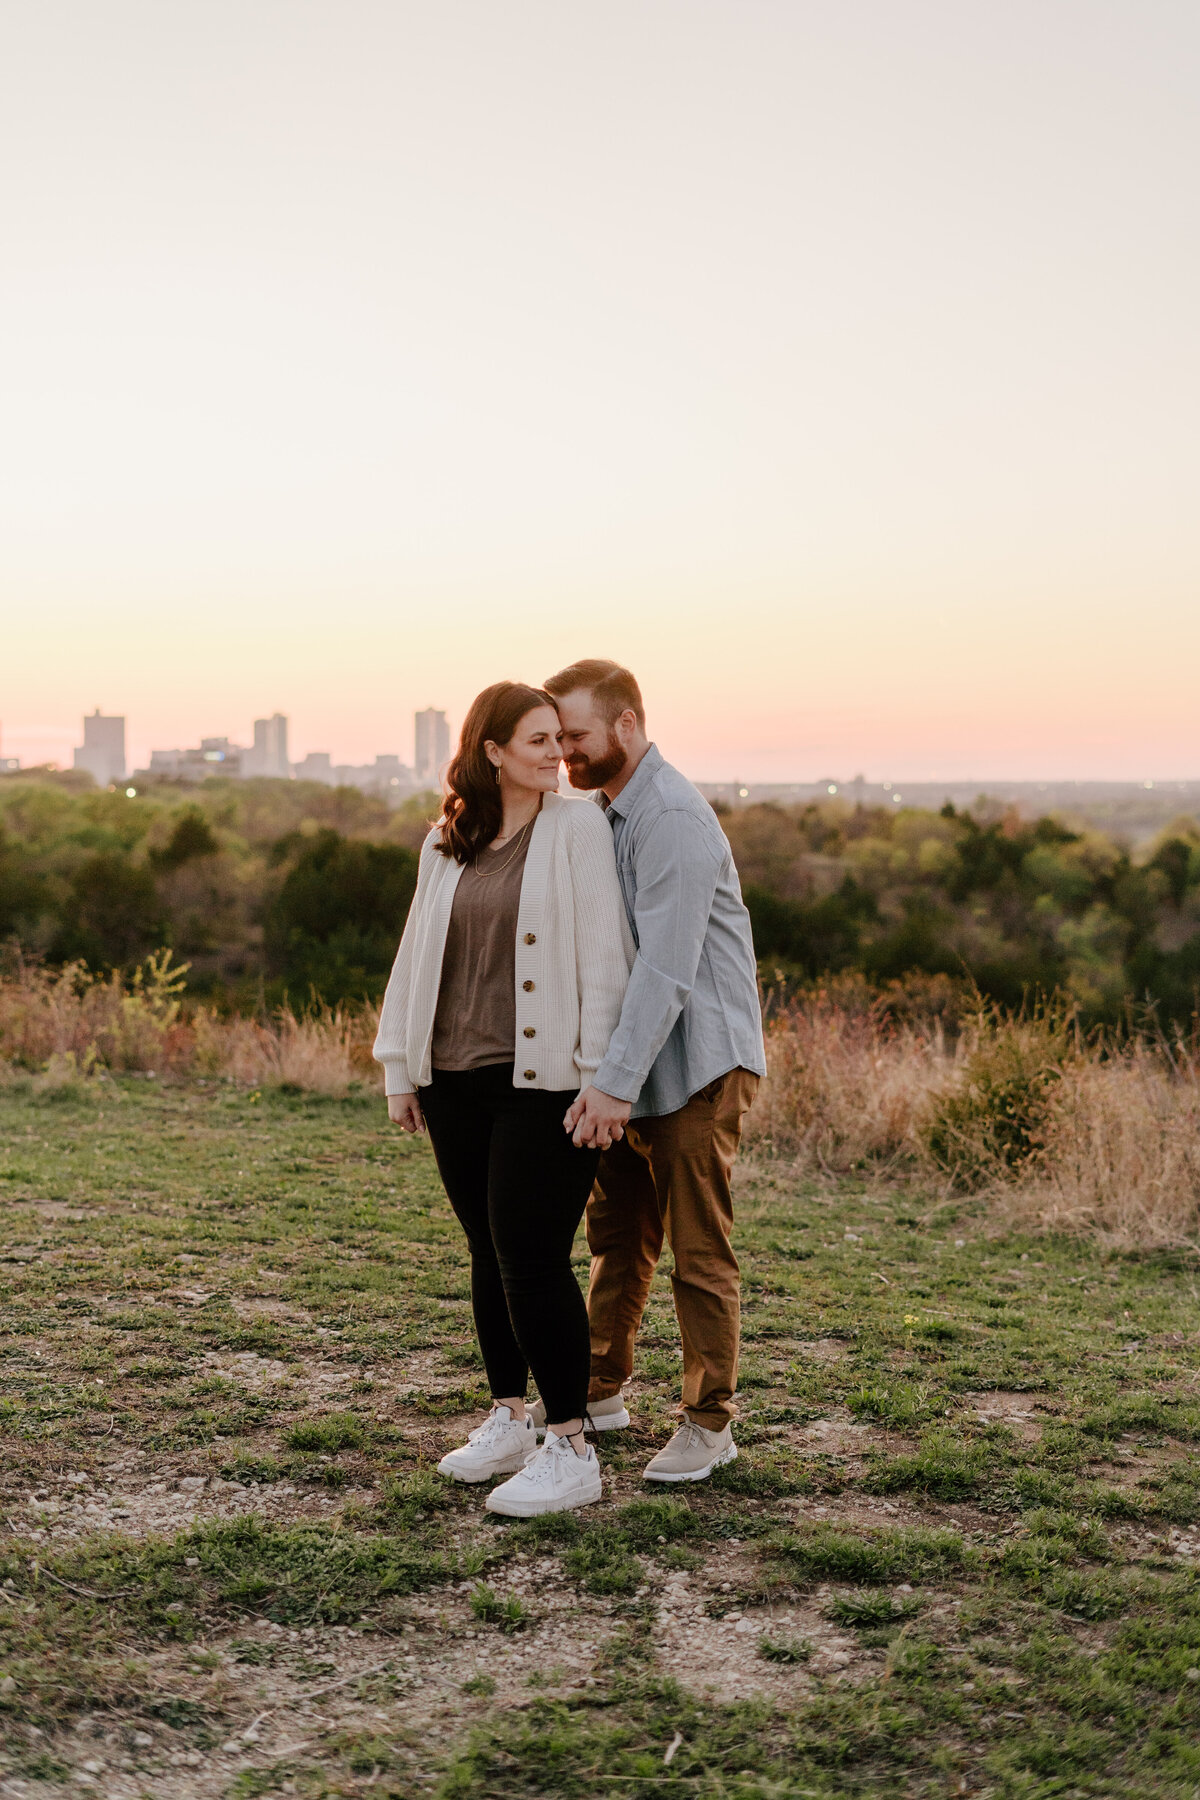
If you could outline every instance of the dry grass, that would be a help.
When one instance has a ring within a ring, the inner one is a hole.
[[[1192,1057],[1137,1043],[1107,1061],[1080,1060],[1065,1070],[1055,1091],[1038,1156],[1016,1183],[994,1193],[997,1210],[1016,1224],[1092,1237],[1115,1249],[1197,1246],[1200,1241],[1200,1071]]]
[[[378,1071],[369,1054],[377,1023],[376,1010],[317,1007],[300,1014],[283,1007],[268,1019],[224,1018],[204,1007],[185,1014],[181,998],[186,968],[172,965],[169,952],[161,952],[127,979],[119,973],[99,978],[77,963],[54,971],[19,961],[11,963],[0,983],[0,1066],[26,1073],[40,1090],[84,1086],[112,1072],[138,1072],[160,1076],[217,1075],[251,1087],[289,1087],[335,1096],[344,1094],[357,1082],[377,1082]]]
[[[825,1176],[865,1169],[885,1178],[934,1178],[985,1197],[996,1219],[1032,1230],[1087,1236],[1117,1250],[1200,1245],[1200,1065],[1193,1047],[1160,1039],[1083,1042],[1052,1007],[1013,1019],[981,1008],[951,1046],[938,1016],[898,1022],[883,998],[868,1005],[820,991],[784,1007],[767,1020],[768,1074],[748,1124],[748,1140],[802,1171]]]
[[[939,1018],[896,1022],[883,998],[852,1006],[824,989],[793,1002],[767,1019],[768,1074],[748,1123],[750,1140],[792,1160],[797,1167],[830,1174],[870,1164],[885,1168],[918,1157],[920,1124],[932,1100],[954,1079],[954,1062]]]

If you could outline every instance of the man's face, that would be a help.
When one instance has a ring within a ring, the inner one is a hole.
[[[576,789],[593,790],[600,788],[620,774],[627,759],[627,752],[612,726],[595,710],[592,693],[585,689],[580,689],[558,699],[558,707],[562,728],[560,741],[570,783]]]

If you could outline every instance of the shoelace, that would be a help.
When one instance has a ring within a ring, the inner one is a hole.
[[[497,1410],[492,1412],[484,1423],[468,1432],[468,1442],[485,1446],[495,1440],[498,1435],[506,1430],[512,1421],[500,1421]]]
[[[565,1454],[561,1446],[565,1446],[565,1453],[573,1458],[575,1454],[566,1440],[555,1439],[545,1444],[526,1463],[522,1472],[525,1478],[537,1485],[542,1485],[553,1481],[556,1473],[556,1462]]]

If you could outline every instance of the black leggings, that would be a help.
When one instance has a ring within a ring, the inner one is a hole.
[[[514,1089],[512,1063],[459,1072],[433,1070],[431,1083],[418,1092],[439,1170],[452,1206],[466,1234],[471,1256],[471,1291],[475,1325],[492,1394],[495,1398],[523,1397],[531,1370],[551,1425],[584,1415],[590,1374],[590,1345],[586,1306],[570,1264],[573,1240],[595,1177],[600,1152],[574,1147],[562,1120],[576,1093]]]

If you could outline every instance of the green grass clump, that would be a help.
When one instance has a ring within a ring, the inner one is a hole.
[[[867,1630],[910,1617],[918,1610],[919,1603],[906,1598],[894,1597],[879,1592],[860,1591],[837,1594],[826,1606],[826,1615],[835,1622],[862,1630]]]
[[[901,1431],[914,1430],[946,1410],[946,1404],[927,1385],[896,1381],[867,1383],[846,1392],[845,1403],[856,1417],[872,1420]]]
[[[805,1664],[812,1656],[812,1645],[808,1640],[794,1637],[775,1637],[765,1634],[758,1640],[757,1655],[765,1661],[787,1665]]]
[[[884,1494],[907,1491],[951,1501],[974,1497],[979,1493],[989,1474],[991,1460],[982,1446],[963,1441],[947,1433],[938,1433],[927,1438],[916,1453],[891,1458],[873,1457],[862,1485],[867,1492]]]
[[[365,1441],[365,1433],[362,1421],[352,1414],[341,1413],[329,1415],[320,1419],[302,1421],[285,1432],[285,1442],[296,1451],[334,1454],[344,1449],[361,1447]]]
[[[521,1600],[516,1595],[500,1596],[488,1585],[480,1584],[473,1589],[470,1596],[470,1605],[473,1616],[482,1622],[497,1626],[502,1632],[511,1633],[521,1630],[529,1623],[530,1615]]]
[[[833,1579],[872,1585],[927,1577],[965,1568],[970,1559],[959,1532],[924,1528],[882,1530],[863,1535],[828,1525],[817,1525],[803,1531],[777,1534],[769,1540],[770,1552],[797,1578],[806,1580]]]

